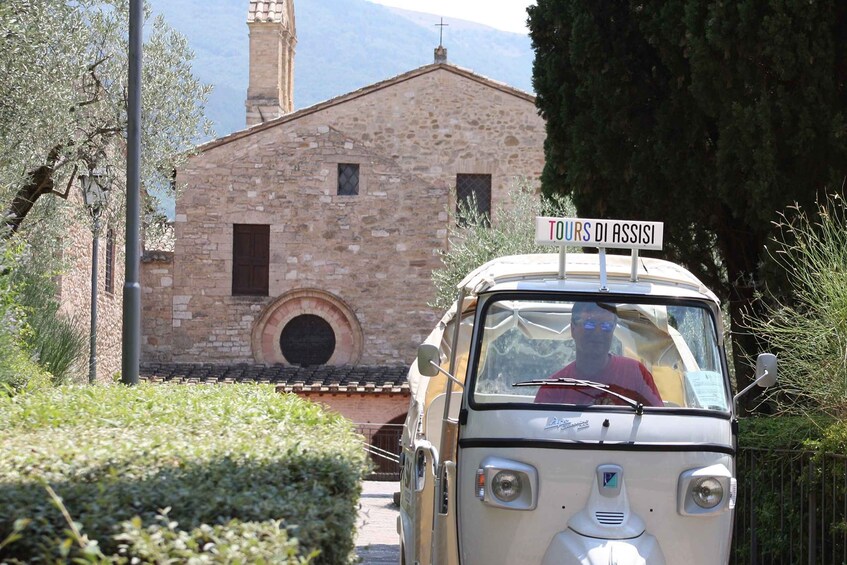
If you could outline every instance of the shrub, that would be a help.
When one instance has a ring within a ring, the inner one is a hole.
[[[806,562],[812,541],[816,538],[815,550],[820,563],[834,563],[833,554],[840,556],[847,548],[839,530],[846,516],[840,507],[847,496],[847,485],[844,481],[845,461],[840,455],[844,449],[828,438],[844,436],[847,429],[844,424],[825,416],[816,417],[781,415],[742,419],[739,428],[739,454],[736,461],[738,492],[736,514],[735,563],[752,563],[751,555],[757,556],[756,561],[764,563],[795,563]],[[814,535],[809,536],[809,529],[814,523]],[[817,504],[810,504],[815,496],[819,496]]]
[[[288,537],[298,539],[298,559],[317,551],[316,563],[346,563],[353,549],[357,503],[366,462],[360,442],[347,421],[293,395],[276,394],[270,386],[242,385],[199,387],[173,385],[61,387],[0,399],[0,524],[0,541],[14,532],[16,519],[30,519],[19,539],[0,550],[0,560],[51,561],[61,558],[61,548],[67,546],[67,521],[51,501],[43,485],[52,487],[83,535],[94,541],[106,556],[116,556],[122,543],[127,554],[135,550],[135,541],[149,547],[150,539],[171,536],[178,547],[181,539],[198,539],[211,528],[237,522],[257,536],[257,524],[280,521]],[[169,508],[168,520],[179,525],[157,529],[164,508]],[[121,523],[133,525],[129,530],[120,530]]]
[[[265,563],[297,565],[309,563],[317,552],[301,557],[298,541],[290,537],[278,521],[252,522],[243,522],[232,520],[222,525],[210,526],[205,524],[188,532],[179,529],[177,523],[169,519],[166,511],[157,518],[159,522],[144,528],[138,518],[122,524],[123,533],[115,537],[120,543],[119,556],[141,563],[179,563],[194,558],[193,562],[222,564]]]
[[[26,312],[20,303],[20,290],[14,279],[20,252],[18,248],[9,244],[0,233],[0,394],[13,394],[27,387],[42,386],[48,382],[48,376],[34,360],[27,342],[30,330],[26,320]]]
[[[86,332],[78,323],[60,314],[50,268],[45,268],[44,259],[35,259],[31,249],[20,239],[4,239],[0,233],[0,390],[14,393],[26,387],[43,386],[62,383],[70,379],[71,368],[81,359],[86,349]]]
[[[847,270],[847,207],[843,199],[833,196],[818,207],[816,220],[799,208],[792,209],[779,225],[779,233],[773,258],[786,276],[790,291],[788,300],[771,299],[761,314],[748,320],[749,328],[769,343],[771,348],[781,353],[779,360],[779,386],[772,388],[768,396],[780,411],[792,413],[821,411],[842,415],[847,407]]]
[[[57,287],[53,277],[63,268],[46,249],[29,244],[22,247],[25,251],[22,255],[14,271],[13,278],[17,294],[17,302],[23,314],[28,330],[26,335],[27,347],[40,367],[51,375],[54,384],[64,384],[72,379],[71,370],[84,359],[88,346],[88,329],[76,320],[61,313],[57,298]]]

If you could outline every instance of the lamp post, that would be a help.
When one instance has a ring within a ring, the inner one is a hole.
[[[107,204],[110,185],[109,175],[99,170],[92,169],[88,175],[80,175],[80,179],[85,205],[92,220],[92,261],[91,284],[90,348],[89,361],[89,384],[96,383],[96,369],[97,361],[96,354],[98,290],[98,262],[100,218]]]
[[[129,0],[128,86],[127,91],[127,110],[126,209],[126,251],[123,304],[122,363],[121,382],[128,385],[138,385],[141,343],[141,309],[140,264],[140,169],[141,147],[141,79],[143,44],[142,40],[143,18],[143,0]]]

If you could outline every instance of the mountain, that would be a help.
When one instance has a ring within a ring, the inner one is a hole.
[[[407,11],[372,3],[365,0],[295,0],[295,17],[298,41],[296,47],[294,70],[294,109],[304,108],[433,62],[433,50],[438,45],[440,16]],[[154,12],[163,14],[170,25],[185,36],[197,56],[193,64],[195,73],[202,80],[215,86],[207,107],[207,114],[215,125],[216,134],[220,136],[245,128],[245,101],[248,82],[248,57],[247,0],[151,0]],[[448,62],[531,93],[531,72],[533,54],[528,36],[499,30],[471,22],[446,18],[442,43],[448,50]]]

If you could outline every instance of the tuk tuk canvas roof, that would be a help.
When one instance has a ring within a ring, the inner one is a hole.
[[[511,282],[544,281],[557,278],[559,271],[559,255],[554,253],[507,256],[490,261],[470,273],[459,283],[458,288],[463,289],[466,295],[475,295],[488,290],[497,285]],[[678,265],[661,259],[638,257],[637,261],[638,267],[637,271],[638,281],[671,286],[682,286],[717,302],[716,296],[691,273]],[[566,279],[574,279],[582,281],[597,281],[600,277],[600,254],[569,253],[566,258]],[[608,281],[618,283],[630,281],[633,258],[629,255],[618,255],[606,254],[606,268]]]

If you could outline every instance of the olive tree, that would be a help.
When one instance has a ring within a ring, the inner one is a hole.
[[[575,210],[569,199],[556,196],[545,198],[525,180],[520,182],[509,191],[508,199],[495,204],[491,218],[479,211],[473,198],[469,201],[460,200],[455,214],[450,213],[451,220],[448,230],[448,248],[436,250],[442,261],[443,267],[432,272],[432,279],[436,289],[436,300],[430,305],[440,309],[448,309],[456,298],[458,284],[468,273],[488,261],[501,256],[534,253],[550,253],[552,248],[535,244],[535,216],[574,216]]]
[[[110,165],[121,179],[127,127],[128,39],[128,3],[117,0],[6,0],[0,3],[0,193],[7,233],[16,232],[41,197],[49,195],[66,197],[75,177],[82,171]],[[210,90],[193,76],[190,64],[193,56],[184,38],[168,26],[162,17],[151,19],[149,7],[145,11],[145,34],[142,83],[142,187],[174,190],[169,179],[196,139],[208,126],[204,116],[204,104]]]

